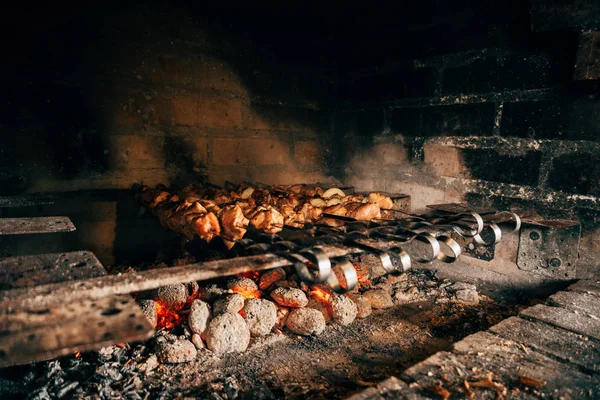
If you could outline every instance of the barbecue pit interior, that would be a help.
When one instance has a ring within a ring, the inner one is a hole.
[[[297,399],[600,398],[600,239],[600,149],[599,145],[600,6],[592,0],[428,1],[380,6],[221,6],[187,2],[108,2],[76,5],[14,6],[5,10],[0,152],[0,399]]]

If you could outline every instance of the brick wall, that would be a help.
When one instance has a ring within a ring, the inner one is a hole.
[[[597,35],[574,28],[537,32],[531,32],[528,7],[521,7],[523,29],[514,34],[511,41],[499,46],[470,41],[466,36],[453,37],[458,43],[473,43],[473,48],[404,60],[394,60],[396,54],[388,53],[388,61],[367,67],[350,68],[341,74],[339,92],[340,98],[334,124],[335,135],[344,146],[334,155],[341,162],[337,172],[346,182],[363,188],[414,193],[413,206],[418,212],[428,204],[453,201],[469,201],[475,204],[529,212],[533,210],[545,217],[581,219],[584,227],[583,248],[600,251],[592,239],[600,226],[596,221],[600,215],[600,173],[597,166],[600,155],[600,119],[600,89],[598,78]],[[502,27],[496,27],[495,37],[502,36]]]
[[[121,6],[111,8],[48,10],[50,18],[21,23],[11,34],[17,38],[7,52],[18,65],[5,67],[12,78],[4,82],[8,93],[0,113],[0,126],[6,134],[1,150],[0,181],[7,194],[94,189],[130,188],[135,181],[149,184],[183,182],[198,178],[220,184],[226,180],[277,183],[326,180],[326,153],[319,150],[321,141],[330,131],[331,122],[328,99],[329,71],[316,65],[301,65],[281,59],[258,38],[243,32],[246,27],[224,26],[223,20],[233,25],[227,13],[211,16],[174,6]]]

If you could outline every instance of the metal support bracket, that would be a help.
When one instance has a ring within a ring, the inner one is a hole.
[[[560,279],[573,279],[576,275],[576,266],[579,254],[579,245],[581,226],[578,221],[566,220],[523,220],[523,225],[520,232],[517,265],[521,270],[530,271],[537,274]]]

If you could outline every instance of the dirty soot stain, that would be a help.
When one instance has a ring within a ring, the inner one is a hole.
[[[597,186],[600,181],[600,155],[587,153],[579,154],[568,154],[558,157],[553,160],[552,167],[549,177],[549,184],[552,188],[570,193],[587,194],[596,196],[600,195],[600,187]]]
[[[503,155],[492,149],[463,149],[462,153],[467,167],[471,173],[472,178],[489,181],[533,186],[538,184],[542,152],[530,151],[523,156]]]

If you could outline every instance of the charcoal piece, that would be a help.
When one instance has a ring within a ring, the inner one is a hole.
[[[341,325],[348,325],[352,323],[356,318],[357,314],[357,306],[352,300],[345,296],[341,296],[333,293],[331,300],[331,306],[332,316],[335,322]]]
[[[225,313],[217,316],[211,320],[206,331],[206,342],[208,349],[217,354],[221,354],[245,351],[249,344],[250,340],[250,331],[244,319],[238,314]]]
[[[219,287],[218,285],[214,284],[210,284],[208,285],[200,288],[199,293],[200,293],[200,297],[203,301],[210,302],[211,302],[217,299],[217,298],[225,293],[225,290]]]
[[[304,307],[308,304],[308,300],[305,293],[302,290],[294,288],[286,288],[280,287],[271,292],[270,296],[280,305],[286,307],[297,308]]]
[[[327,323],[332,320],[331,309],[329,304],[324,302],[312,294],[309,294],[308,303],[306,307],[316,310],[322,313],[324,319]]]
[[[188,323],[190,328],[192,332],[202,335],[206,331],[211,315],[209,307],[207,303],[201,300],[194,300],[192,303],[189,314]]]
[[[187,290],[185,284],[177,284],[173,285],[169,285],[158,288],[156,292],[156,299],[169,308],[177,310],[177,309],[181,309],[187,300]]]
[[[262,299],[248,299],[243,308],[243,314],[249,329],[252,336],[261,336],[269,334],[277,322],[278,321],[277,314],[277,309],[274,303],[268,300]]]
[[[200,335],[195,333],[196,334],[193,334],[191,338],[191,342],[193,343],[196,348],[196,349],[201,350],[206,349],[206,347]]]
[[[372,314],[372,309],[370,301],[365,297],[361,295],[357,294],[350,294],[349,296],[352,301],[356,304],[357,308],[357,317],[364,318]]]
[[[68,394],[79,386],[79,382],[75,381],[76,382],[69,382],[62,385],[58,390],[56,394],[56,397],[60,399],[68,395]]]
[[[325,320],[322,313],[317,310],[309,308],[300,308],[291,311],[286,322],[286,327],[294,333],[305,336],[312,335],[318,335],[323,332],[326,326]]]
[[[236,277],[228,280],[227,288],[235,293],[239,293],[246,298],[253,298],[258,297],[258,287],[256,283],[252,279],[240,277]]]
[[[286,274],[283,268],[277,268],[265,272],[261,276],[259,280],[258,286],[260,290],[265,290],[267,289],[276,282],[284,280],[286,278]]]
[[[240,311],[244,306],[244,297],[240,294],[235,293],[231,294],[227,294],[220,298],[215,301],[213,305],[213,311],[214,315],[217,315],[225,313],[236,313]]]
[[[155,347],[156,354],[160,362],[165,363],[180,363],[192,361],[197,357],[197,349],[193,343],[185,339],[179,339],[173,342],[169,341],[163,341],[157,344],[156,349]]]

